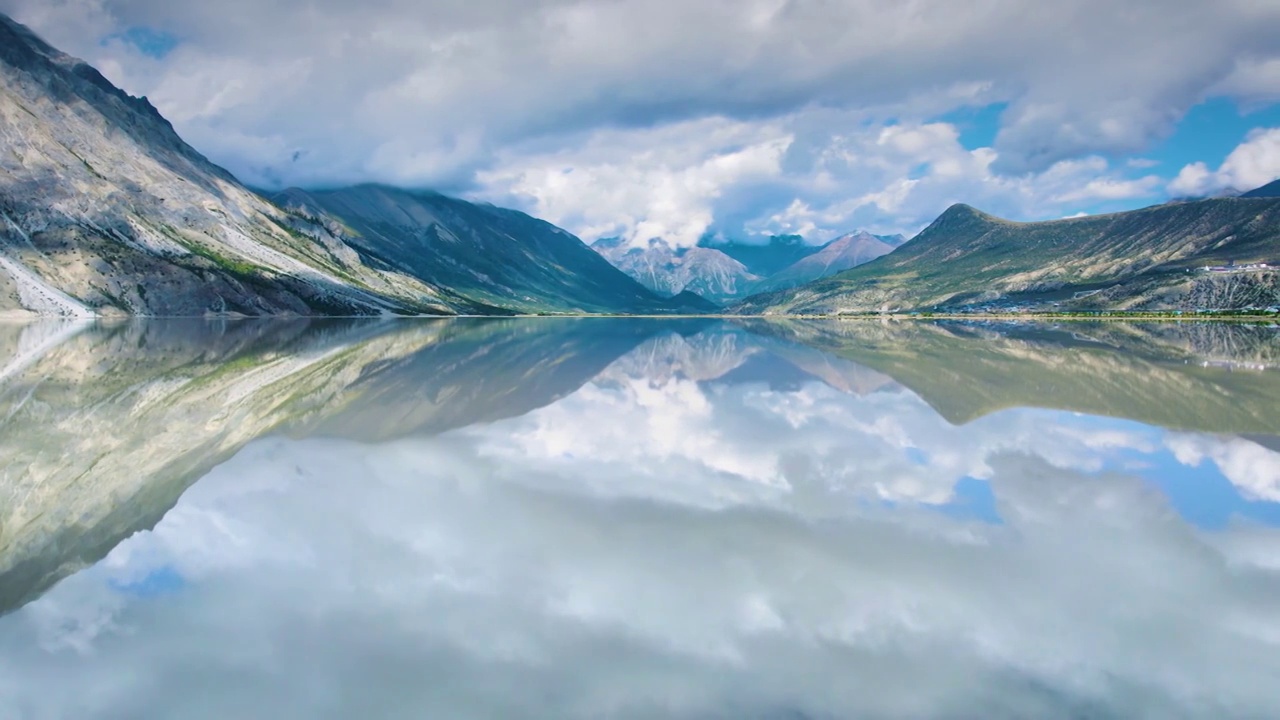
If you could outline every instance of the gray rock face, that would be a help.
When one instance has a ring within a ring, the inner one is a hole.
[[[596,242],[592,247],[615,266],[654,292],[666,296],[673,296],[682,292],[692,292],[715,303],[722,303],[748,295],[761,278],[749,272],[742,263],[716,249],[703,247],[674,248],[660,239],[652,240],[647,248],[637,248],[624,245],[619,238],[606,238]]]
[[[370,269],[354,250],[326,231],[265,202],[183,142],[146,99],[129,97],[89,66],[50,47],[24,27],[0,15],[0,277],[0,314],[79,316],[110,315],[311,314],[451,313],[467,307],[408,274]]]
[[[802,237],[797,235],[778,235],[770,237],[765,243],[749,243],[738,241],[721,242],[714,238],[705,238],[699,246],[714,248],[726,254],[745,265],[750,272],[761,277],[769,277],[781,271],[796,262],[820,250],[822,246],[805,243]]]

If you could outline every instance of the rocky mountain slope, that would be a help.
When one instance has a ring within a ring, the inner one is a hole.
[[[413,276],[437,287],[444,287],[479,304],[530,312],[585,312],[628,313],[699,312],[711,307],[688,297],[673,301],[659,296],[622,273],[571,233],[517,211],[473,203],[428,192],[412,192],[383,186],[365,185],[321,192],[290,189],[270,197],[276,203],[327,228],[354,248],[368,265]],[[677,295],[682,287],[663,295]]]
[[[660,239],[651,240],[647,248],[628,247],[621,238],[605,238],[598,241],[591,247],[621,271],[656,293],[666,296],[672,296],[682,292],[691,292],[715,303],[724,303],[750,294],[761,278],[749,272],[743,264],[717,249],[704,247],[674,248]]]
[[[0,15],[0,313],[8,315],[200,315],[208,313],[313,314],[450,313],[475,310],[474,304],[400,272],[374,269],[362,262],[357,252],[319,226],[265,202],[183,142],[147,100],[126,95],[88,65],[53,48],[20,25]]]
[[[275,315],[486,314],[521,312],[669,313],[702,311],[712,307],[696,298],[662,299],[624,276],[569,233],[521,213],[433,195],[369,186],[314,193],[290,190],[279,197],[285,209],[248,189],[186,144],[147,100],[126,95],[89,65],[57,51],[20,25],[0,15],[0,315],[110,316],[115,315],[196,316],[211,314]]]
[[[751,297],[733,309],[746,314],[837,314],[898,311],[1073,310],[1185,311],[1276,306],[1280,301],[1280,198],[1220,198],[1161,205],[1129,212],[1035,223],[1020,223],[999,219],[964,205],[953,206],[916,237],[888,255],[850,271],[791,290]]]

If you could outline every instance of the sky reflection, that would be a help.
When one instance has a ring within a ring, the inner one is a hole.
[[[152,527],[138,526],[90,566],[0,619],[0,708],[16,718],[276,716],[286,718],[427,715],[454,717],[1256,717],[1276,714],[1280,669],[1280,453],[1246,400],[1211,433],[1191,420],[1177,430],[1111,415],[1036,407],[1068,347],[987,338],[984,343],[1041,369],[1018,404],[956,425],[934,408],[957,406],[916,381],[904,358],[925,341],[903,339],[895,361],[882,363],[860,342],[867,366],[830,341],[804,343],[728,325],[621,327],[553,322],[533,331],[517,322],[502,326],[449,325],[299,336],[312,351],[271,354],[272,382],[254,362],[224,390],[269,413],[232,413],[247,440],[207,470],[188,458],[192,483]],[[119,427],[176,383],[172,365],[111,397],[149,398],[100,404]],[[1265,370],[1240,379],[1199,369],[1186,381],[1233,398],[1240,381],[1249,392],[1279,381]],[[1175,372],[1181,358],[1138,357],[1124,348],[1105,351],[1149,375]],[[22,371],[47,383],[77,354],[64,347]],[[20,380],[3,397],[30,395],[9,416],[20,419],[54,397]],[[225,362],[179,365],[211,385],[231,372]],[[12,542],[24,527],[9,521],[3,547],[45,547],[27,561],[68,547]],[[310,356],[306,384],[278,364]],[[167,468],[201,444],[165,447]],[[223,433],[215,416],[187,431]],[[318,358],[345,358],[318,379]],[[377,425],[379,407],[396,422]]]

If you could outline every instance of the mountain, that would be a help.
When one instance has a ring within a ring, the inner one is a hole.
[[[1274,181],[1256,189],[1242,194],[1240,197],[1249,198],[1271,198],[1280,197],[1280,178]]]
[[[931,310],[959,312],[998,310],[1082,310],[1181,311],[1280,306],[1280,218],[1280,199],[1219,198],[1161,205],[1128,212],[1027,224],[1002,220],[965,205],[952,206],[920,234],[890,254],[839,275],[793,289],[750,297],[731,310],[743,314],[837,314]]]
[[[753,244],[736,241],[720,242],[708,238],[700,242],[700,246],[717,250],[742,263],[750,273],[763,277],[770,276],[783,270],[798,261],[819,251],[822,247],[804,243],[803,239],[797,235],[770,236],[768,242],[760,244]]]
[[[321,192],[290,189],[270,197],[273,202],[329,228],[353,248],[369,266],[411,275],[438,287],[444,287],[476,303],[527,312],[661,313],[676,310],[695,312],[706,307],[663,299],[625,275],[573,235],[553,225],[517,211],[473,203],[428,192],[415,192],[375,185],[365,185]]]
[[[372,268],[351,248],[323,228],[267,203],[186,144],[145,98],[134,98],[115,87],[92,67],[49,46],[23,26],[0,15],[0,260],[0,315],[89,315],[316,314],[451,313],[479,310],[473,303],[400,272]]]
[[[740,262],[717,249],[704,247],[675,248],[660,239],[651,240],[646,248],[631,247],[620,238],[606,238],[597,241],[592,247],[598,253],[623,272],[654,292],[664,296],[672,296],[682,292],[694,293],[714,303],[721,303],[744,297],[751,293],[761,278],[753,274]]]
[[[847,234],[823,246],[805,245],[798,236],[774,236],[767,244],[753,245],[742,243],[701,244],[691,248],[674,248],[660,239],[651,240],[646,248],[628,247],[621,238],[608,238],[597,241],[592,247],[621,270],[648,288],[664,296],[687,290],[720,304],[731,303],[756,293],[793,287],[857,266],[889,252],[903,241],[901,236],[876,236],[863,232]]]
[[[0,15],[0,303],[0,315],[128,315],[195,316],[210,314],[276,315],[503,314],[518,312],[670,313],[703,311],[710,306],[686,296],[674,301],[660,298],[624,276],[569,233],[519,212],[423,193],[371,186],[311,193],[293,189],[277,196],[286,209],[252,191],[187,145],[146,99],[128,96],[88,65],[49,46],[24,27]]]
[[[794,287],[859,266],[891,252],[906,240],[901,235],[889,236],[877,236],[861,231],[842,236],[822,247],[816,252],[801,259],[784,269],[770,276],[756,287],[757,293]]]

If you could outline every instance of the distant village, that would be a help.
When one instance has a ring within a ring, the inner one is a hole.
[[[1234,260],[1229,260],[1226,265],[1214,266],[1209,266],[1198,268],[1202,272],[1208,272],[1225,273],[1264,270],[1269,269],[1270,266],[1266,263],[1255,263],[1240,265],[1235,264]]]

